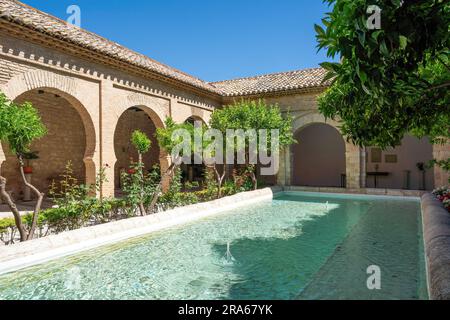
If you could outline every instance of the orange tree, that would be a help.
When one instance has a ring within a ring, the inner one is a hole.
[[[316,25],[318,47],[326,49],[328,57],[341,59],[339,63],[326,62],[321,65],[329,72],[325,80],[332,80],[332,86],[319,98],[319,109],[326,117],[342,119],[342,132],[354,143],[361,146],[395,147],[400,144],[405,134],[411,133],[418,137],[428,136],[433,143],[447,143],[450,137],[450,35],[449,31],[450,5],[448,0],[378,0],[324,0],[333,8],[322,21],[324,27]],[[436,162],[443,167],[449,169],[449,160]],[[371,22],[378,18],[378,25]]]
[[[46,128],[42,122],[37,110],[33,107],[31,103],[17,104],[7,99],[5,95],[0,92],[0,141],[7,143],[12,151],[17,157],[19,164],[19,172],[24,184],[32,190],[35,195],[37,200],[32,217],[30,228],[27,230],[23,224],[20,214],[16,206],[6,190],[6,179],[0,176],[0,192],[2,197],[7,203],[14,215],[15,222],[20,234],[21,241],[25,241],[33,239],[44,195],[33,185],[26,180],[23,167],[25,166],[24,158],[26,154],[30,152],[29,147],[33,141],[42,137],[47,133]]]

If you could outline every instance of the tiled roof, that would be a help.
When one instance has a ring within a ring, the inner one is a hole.
[[[0,0],[0,17],[7,20],[50,36],[76,45],[93,51],[101,54],[170,78],[175,79],[193,86],[220,94],[218,90],[210,84],[180,71],[160,63],[144,55],[135,52],[86,30],[74,26],[69,24],[64,21],[33,8],[15,0]]]
[[[322,80],[325,74],[325,70],[318,68],[273,74],[256,77],[209,83],[156,61],[142,54],[137,53],[127,48],[88,31],[71,25],[62,20],[33,8],[15,0],[0,0],[0,18],[51,37],[76,45],[102,55],[145,70],[183,83],[222,96],[236,96],[294,90],[306,88],[323,87]]]
[[[264,75],[253,77],[230,80],[211,83],[216,87],[220,88],[225,96],[239,96],[252,95],[266,93],[271,93],[283,91],[287,91],[312,88],[325,87],[329,84],[327,83],[323,84],[322,82],[327,72],[322,68],[315,68],[313,69],[306,69],[281,73],[277,73]]]

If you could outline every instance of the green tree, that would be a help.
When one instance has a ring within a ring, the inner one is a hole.
[[[137,191],[132,194],[136,196],[140,212],[142,216],[146,215],[146,211],[144,205],[146,189],[145,174],[144,172],[145,166],[143,162],[143,155],[147,153],[150,149],[151,145],[151,141],[146,134],[139,130],[137,130],[132,133],[131,142],[136,149],[138,153],[138,163],[134,166],[135,173],[132,174],[135,179],[131,179],[131,184],[137,188],[132,188],[132,190]]]
[[[42,137],[47,133],[46,128],[42,122],[37,110],[28,102],[21,104],[17,104],[11,101],[2,93],[0,93],[0,140],[8,144],[11,150],[17,157],[19,164],[19,169],[21,177],[25,185],[31,189],[37,198],[37,200],[32,217],[31,225],[28,232],[24,226],[19,212],[12,200],[5,190],[7,182],[5,178],[0,176],[0,190],[2,198],[7,202],[14,215],[15,221],[20,234],[21,241],[25,241],[33,239],[44,196],[37,188],[26,180],[23,168],[25,165],[24,159],[26,154],[30,152],[30,146],[33,141]]]
[[[188,139],[189,155],[182,155],[185,156],[191,156],[194,151],[194,126],[189,123],[176,124],[172,118],[168,117],[165,121],[165,126],[161,128],[157,128],[156,137],[161,150],[172,156],[174,149],[182,143],[186,142],[183,136],[175,137],[177,132],[183,132],[188,135]],[[154,212],[157,203],[162,194],[164,181],[172,177],[181,164],[181,158],[172,158],[172,161],[169,167],[166,171],[161,173],[161,179],[155,190],[150,206],[150,212]]]
[[[267,130],[269,134],[268,141],[269,142],[265,148],[270,148],[270,130],[279,130],[279,147],[282,148],[295,143],[292,130],[292,119],[289,114],[284,118],[281,111],[277,105],[267,105],[264,100],[251,101],[249,100],[242,100],[221,109],[216,109],[211,116],[211,127],[220,131],[225,135],[228,130],[254,130],[258,133],[261,130]],[[245,152],[245,164],[252,178],[255,191],[258,188],[255,165],[250,163],[251,156],[249,146],[250,137],[247,136],[244,143],[239,143],[237,140],[233,143],[235,152]],[[259,141],[257,139],[257,152],[266,151],[261,149]]]
[[[383,0],[324,0],[333,8],[322,21],[325,28],[315,25],[319,50],[325,48],[329,57],[333,58],[340,57],[340,63],[325,62],[321,65],[329,72],[325,81],[331,81],[331,87],[319,98],[319,109],[327,117],[342,120],[342,132],[351,141],[360,146],[378,146],[383,148],[398,146],[405,135],[411,133],[420,138],[426,136],[430,137],[433,143],[447,143],[450,136],[450,90],[449,35],[450,7],[448,0],[423,0],[419,1]],[[380,28],[374,27],[369,23],[379,13]],[[381,12],[370,6],[377,5]]]

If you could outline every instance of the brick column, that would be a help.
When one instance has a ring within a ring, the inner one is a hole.
[[[115,193],[115,165],[117,161],[114,148],[114,134],[118,121],[118,117],[115,112],[113,102],[113,85],[111,81],[103,80],[101,83],[100,93],[101,91],[100,108],[100,134],[101,156],[101,162],[103,166],[107,166],[105,173],[106,181],[102,184],[101,196],[106,197],[114,197]]]

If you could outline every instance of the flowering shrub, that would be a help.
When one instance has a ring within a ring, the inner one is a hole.
[[[450,212],[450,187],[442,187],[433,191],[433,194],[442,202],[449,212]]]

